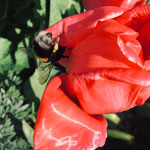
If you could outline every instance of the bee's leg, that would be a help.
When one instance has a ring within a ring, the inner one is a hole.
[[[69,56],[62,55],[61,58],[69,58]]]
[[[69,62],[69,56],[66,56],[62,55],[61,58],[67,58]]]
[[[62,32],[56,40],[56,43],[59,43],[62,33],[63,34]]]
[[[55,62],[55,63],[52,64],[55,66],[65,73],[66,72],[66,68],[62,65],[60,64]]]
[[[59,43],[60,39],[60,38],[59,36],[56,40],[56,43]]]

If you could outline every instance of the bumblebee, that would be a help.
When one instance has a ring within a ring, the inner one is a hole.
[[[20,50],[28,55],[29,57],[33,58],[37,57],[41,62],[44,62],[38,67],[39,81],[40,84],[44,84],[47,81],[53,66],[55,66],[64,72],[66,72],[66,68],[57,62],[62,58],[69,58],[69,56],[64,56],[65,48],[67,47],[63,47],[58,44],[60,39],[60,37],[57,38],[55,42],[53,42],[52,37],[52,33],[45,33],[44,31],[40,31],[36,36],[34,41],[33,44],[34,45],[33,49],[31,48],[20,48]]]
[[[45,62],[50,62],[55,66],[59,68],[64,72],[65,72],[65,70],[64,66],[61,65],[57,62],[61,59],[59,58],[68,58],[68,56],[65,56],[63,55],[65,51],[65,47],[59,46],[59,44],[58,44],[60,39],[59,37],[57,38],[55,43],[53,43],[52,37],[52,33],[50,32],[51,33],[46,33],[42,31],[40,31],[35,38],[34,43],[34,50],[37,57],[40,61]]]

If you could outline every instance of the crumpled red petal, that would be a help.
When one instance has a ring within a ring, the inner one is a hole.
[[[58,43],[62,46],[71,47],[71,48],[86,38],[94,31],[96,27],[99,22],[119,16],[123,13],[123,10],[118,7],[111,6],[107,6],[107,7],[98,8],[93,10],[85,11],[87,12],[82,13],[72,16],[63,19],[54,25],[53,25],[44,31],[45,32],[52,32],[53,36],[53,39],[56,40],[58,36],[59,38],[60,36],[60,42]]]
[[[35,127],[34,138],[34,144],[35,150],[49,150],[54,149],[59,150],[88,149],[93,149],[104,145],[106,138],[107,134],[106,132],[107,124],[105,118],[102,116],[91,117],[84,112],[75,104],[71,101],[59,87],[61,84],[61,79],[58,77],[54,77],[49,83],[44,93],[39,110]]]
[[[144,61],[141,55],[142,50],[140,44],[136,39],[138,35],[138,33],[131,29],[125,26],[120,24],[113,20],[110,20],[100,25],[94,33],[81,43],[76,46],[73,50],[70,57],[69,68],[69,77],[66,84],[71,95],[77,97],[82,107],[87,113],[92,114],[98,114],[119,112],[127,110],[139,104],[143,104],[146,100],[143,94],[143,99],[139,97],[144,88],[150,86],[150,72],[144,70]]]
[[[83,0],[84,8],[85,6],[86,10],[92,9],[105,6],[116,6],[121,8],[125,10],[128,10],[135,6],[145,4],[147,0],[129,0],[131,1],[125,0]]]
[[[105,69],[99,71],[80,74],[76,74],[72,76],[70,74],[70,79],[69,77],[67,83],[68,85],[69,83],[72,88],[67,90],[70,91],[75,94],[73,96],[77,97],[81,105],[81,106],[87,113],[92,114],[101,114],[114,113],[124,111],[129,109],[137,105],[142,105],[147,99],[150,95],[150,73],[146,71],[139,70],[125,69]]]
[[[141,105],[145,103],[145,99],[146,101],[150,96],[150,86],[146,87],[143,87],[142,91],[140,93],[136,102],[137,104],[138,106],[138,104]]]
[[[140,43],[142,48],[141,56],[142,56],[145,62],[144,63],[145,69],[148,70],[149,70],[150,51],[149,45],[150,37],[149,35],[150,33],[149,29],[150,25],[150,4],[148,5],[142,5],[134,8],[126,12],[122,15],[114,19],[120,22],[118,23],[124,24],[133,29],[139,33],[139,37],[138,35],[137,39]],[[126,48],[127,47],[123,48],[126,49]],[[135,61],[137,61],[136,59]]]
[[[146,70],[150,71],[150,60],[146,60],[144,65]]]
[[[124,24],[138,32],[143,25],[144,24],[149,21],[150,17],[150,4],[146,4],[148,5],[140,5],[131,9],[132,10],[127,11],[122,15],[114,19],[117,20],[119,23]]]
[[[150,21],[146,23],[145,23],[139,32],[139,36],[138,39],[140,42],[142,46],[143,52],[144,61],[145,60],[150,60],[150,29],[149,31],[150,27]]]
[[[134,69],[124,69],[126,68],[120,69],[117,68],[113,69],[106,69],[102,68],[104,69],[98,71],[86,73],[74,74],[74,76],[79,76],[77,77],[85,78],[93,80],[98,80],[104,78],[108,78],[106,79],[113,80],[123,82],[132,83],[130,84],[135,84],[143,86],[150,86],[150,72],[144,70]]]
[[[129,61],[134,63],[141,67],[142,69],[144,66],[143,54],[142,50],[141,45],[137,39],[135,38],[137,38],[139,34],[130,28],[127,27],[117,22],[113,21],[109,21],[103,25],[101,30],[105,30],[104,31],[112,34],[117,37],[117,41],[118,45],[119,46],[122,53]]]
[[[138,34],[133,30],[125,26],[120,24],[113,20],[112,20],[105,22],[98,27],[97,28],[94,33],[85,40],[79,44],[74,48],[71,54],[69,61],[69,66],[68,71],[71,73],[76,73],[89,72],[101,69],[102,68],[136,68],[143,69],[144,65],[143,59],[140,54],[141,52],[141,47],[136,38]]]

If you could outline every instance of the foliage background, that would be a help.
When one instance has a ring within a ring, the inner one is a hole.
[[[39,60],[32,60],[18,50],[18,47],[32,47],[33,40],[36,33],[40,30],[45,29],[46,25],[46,20],[51,25],[65,17],[75,14],[83,12],[84,10],[81,0],[50,0],[50,19],[46,19],[46,0],[1,0],[0,3],[0,74],[0,150],[32,150],[33,148],[32,138],[34,125],[36,120],[36,116],[42,95],[47,83],[41,86],[38,82],[38,77],[36,68],[39,63]],[[116,149],[129,150],[150,150],[150,141],[149,143],[150,135],[150,104],[148,100],[144,106],[137,107],[126,112],[115,114],[105,115],[108,121],[108,138],[106,144],[103,148],[97,148],[104,150],[112,150]],[[60,73],[56,68],[53,68],[50,78]]]

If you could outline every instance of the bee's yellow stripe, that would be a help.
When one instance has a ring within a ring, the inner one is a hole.
[[[48,58],[42,58],[36,55],[36,56],[40,61],[44,62],[48,62]]]

